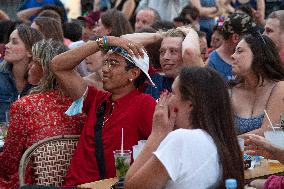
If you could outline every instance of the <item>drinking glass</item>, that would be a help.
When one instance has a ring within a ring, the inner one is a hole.
[[[269,141],[276,146],[283,148],[284,148],[284,131],[280,126],[280,124],[274,124],[274,128],[273,130],[270,126],[268,130],[264,132],[264,137]],[[276,170],[274,169],[278,169],[283,165],[276,160],[268,160],[269,169]]]
[[[283,148],[284,148],[284,131],[280,126],[279,124],[274,124],[274,131],[270,126],[268,130],[264,132],[264,135],[266,139],[276,146]]]
[[[114,153],[115,166],[116,170],[116,174],[117,178],[121,178],[125,176],[130,166],[131,159],[131,155],[132,151],[130,150],[122,150],[124,151],[118,150],[116,150],[112,153]]]

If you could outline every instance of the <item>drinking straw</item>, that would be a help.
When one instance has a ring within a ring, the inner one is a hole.
[[[264,110],[264,112],[268,120],[273,131],[275,131],[274,127],[268,115],[266,110]]]
[[[123,133],[123,129],[122,127],[122,132],[121,145],[121,154],[123,154],[123,137],[124,139]]]

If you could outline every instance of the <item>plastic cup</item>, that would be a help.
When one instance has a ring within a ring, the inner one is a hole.
[[[121,178],[125,176],[130,166],[131,159],[131,155],[132,151],[130,150],[122,150],[124,151],[118,150],[116,150],[112,153],[114,153],[115,166],[116,170],[116,176],[117,178]]]
[[[148,140],[139,140],[138,143],[139,146],[143,146],[147,141]]]
[[[274,132],[272,128],[268,128],[270,129],[264,132],[264,134],[265,138],[269,141],[276,146],[283,148],[284,148],[284,131],[281,127],[280,128],[278,124],[275,124],[274,127]]]
[[[269,141],[274,145],[279,147],[284,148],[284,131],[280,126],[279,124],[274,124],[274,131],[272,128],[268,128],[270,129],[264,132],[264,134],[265,138]],[[268,165],[270,170],[277,170],[283,166],[281,163],[276,160],[268,160]]]
[[[133,157],[134,161],[138,156],[139,152],[139,146],[138,145],[134,145],[133,148]]]

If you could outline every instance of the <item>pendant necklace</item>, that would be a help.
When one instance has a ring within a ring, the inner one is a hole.
[[[104,116],[103,127],[107,121],[111,118],[114,107],[114,102],[112,102],[111,107],[111,108],[108,114],[109,114],[107,118],[105,117],[107,116]]]

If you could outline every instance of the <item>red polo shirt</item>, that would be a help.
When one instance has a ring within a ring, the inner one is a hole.
[[[112,112],[110,116],[106,115],[105,122],[102,133],[102,138],[104,149],[105,171],[105,177],[108,178],[115,177],[115,169],[113,151],[120,149],[121,143],[121,128],[124,128],[124,148],[128,150],[132,150],[132,146],[137,144],[139,140],[147,139],[151,132],[153,114],[155,107],[155,100],[149,95],[141,93],[137,90],[134,90],[128,94],[113,102],[110,101],[110,93],[100,91],[93,87],[89,87],[87,96],[84,102],[84,111],[88,116],[73,157],[66,177],[64,185],[69,186],[75,186],[84,183],[95,181],[100,179],[95,155],[94,140],[94,127],[96,120],[96,110],[105,99],[107,102],[105,114],[107,115],[112,106]]]

